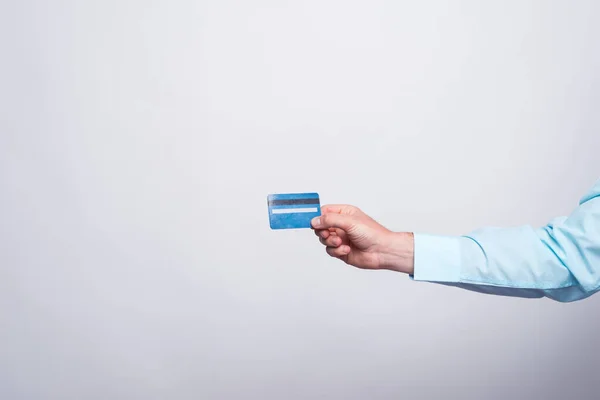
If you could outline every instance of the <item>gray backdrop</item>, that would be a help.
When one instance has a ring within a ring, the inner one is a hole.
[[[0,20],[0,399],[485,399],[598,398],[600,296],[574,303],[492,297],[432,284],[412,282],[402,274],[356,270],[328,257],[311,231],[270,231],[265,196],[273,192],[319,191],[324,203],[343,202],[359,206],[391,229],[457,235],[484,226],[538,225],[570,212],[599,176],[600,120],[600,34],[598,1],[301,1],[74,1],[2,1]]]

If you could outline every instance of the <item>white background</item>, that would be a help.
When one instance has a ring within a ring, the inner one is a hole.
[[[391,229],[457,235],[484,226],[542,225],[555,216],[568,214],[600,175],[600,48],[597,1],[229,1],[37,1],[2,2],[0,15],[0,399],[214,399],[597,398],[600,325],[597,321],[600,296],[570,304],[488,296],[433,284],[412,282],[403,274],[357,270],[328,257],[311,230],[270,231],[265,197],[270,193],[318,191],[324,203],[356,204]]]

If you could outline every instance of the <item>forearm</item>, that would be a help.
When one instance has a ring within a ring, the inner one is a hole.
[[[580,247],[588,233],[565,226],[558,227],[552,224],[539,230],[527,226],[512,228],[488,228],[479,230],[465,236],[451,237],[424,235],[415,235],[415,265],[414,280],[436,282],[485,293],[523,297],[540,297],[545,296],[560,301],[575,301],[589,296],[597,291],[600,284],[598,273],[599,253],[590,248],[581,251]],[[445,249],[442,257],[440,249]]]
[[[462,236],[446,236],[422,234],[414,234],[409,241],[406,235],[397,235],[395,244],[405,248],[397,250],[395,254],[405,254],[395,258],[396,264],[391,269],[409,273],[414,280],[433,282],[485,293],[524,297],[548,297],[558,301],[573,301],[587,297],[597,292],[600,285],[600,181],[589,194],[582,199],[578,208],[570,216],[556,219],[544,227],[538,229],[528,226],[509,228],[484,228]],[[413,254],[412,265],[408,261],[407,254]]]

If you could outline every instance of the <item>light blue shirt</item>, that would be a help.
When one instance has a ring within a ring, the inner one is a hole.
[[[524,226],[503,228],[489,227],[477,230],[462,236],[446,236],[415,233],[414,274],[411,279],[454,286],[483,293],[532,298],[546,297],[561,302],[570,302],[586,298],[600,290],[600,179],[579,202],[578,206],[570,215],[553,219],[545,226],[539,228]]]

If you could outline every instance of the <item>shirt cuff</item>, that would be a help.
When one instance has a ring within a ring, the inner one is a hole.
[[[461,253],[460,248],[461,238],[453,236],[446,236],[414,233],[414,274],[410,278],[416,281],[443,282],[459,282],[461,274]]]

